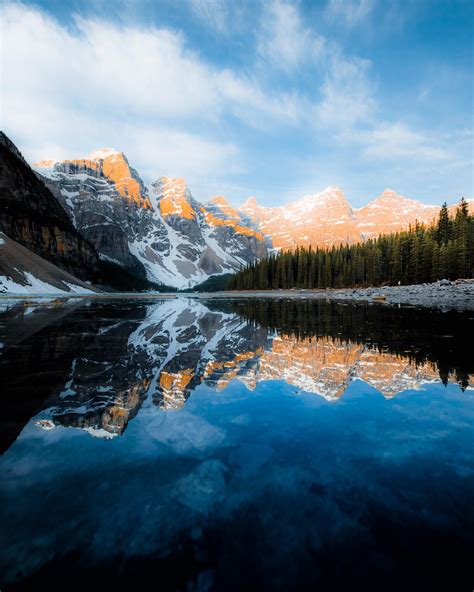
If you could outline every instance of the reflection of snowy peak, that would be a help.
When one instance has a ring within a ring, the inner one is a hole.
[[[429,363],[417,366],[410,364],[408,360],[386,353],[381,354],[375,350],[356,343],[336,341],[330,338],[309,339],[297,340],[292,337],[282,336],[274,338],[271,346],[260,355],[259,370],[255,380],[284,380],[304,391],[317,393],[329,400],[334,400],[342,396],[352,380],[358,378],[372,385],[388,398],[403,390],[420,388],[421,384],[439,379],[439,374]]]
[[[198,385],[203,384],[218,391],[225,389],[234,378],[253,391],[261,381],[282,380],[305,392],[318,394],[329,401],[338,401],[353,379],[361,379],[389,398],[401,391],[420,388],[423,383],[440,380],[438,372],[431,363],[413,364],[409,359],[354,342],[336,340],[328,336],[306,339],[276,334],[267,329],[249,322],[236,313],[211,307],[196,299],[174,298],[138,308],[131,318],[112,316],[105,320],[101,314],[93,336],[81,335],[67,377],[53,406],[36,419],[44,429],[59,425],[83,428],[96,437],[111,437],[123,433],[129,421],[137,414],[144,403],[166,410],[180,409]]]
[[[189,396],[193,389],[204,380],[208,383],[214,383],[218,380],[217,376],[228,370],[227,364],[237,355],[251,347],[255,348],[267,340],[267,332],[263,329],[255,329],[236,315],[210,310],[199,301],[177,299],[149,308],[146,318],[130,336],[129,345],[137,352],[144,353],[153,369],[155,378],[152,396],[154,402],[165,408],[176,408],[181,406]]]
[[[235,272],[242,265],[266,255],[266,248],[261,234],[232,217],[216,216],[213,206],[207,207],[194,200],[184,180],[180,178],[161,177],[147,189],[138,174],[129,164],[124,154],[110,149],[101,149],[84,158],[59,162],[41,161],[34,165],[37,171],[65,208],[76,227],[93,245],[103,259],[117,263],[137,275],[146,276],[150,281],[180,288],[193,286],[213,275]]]

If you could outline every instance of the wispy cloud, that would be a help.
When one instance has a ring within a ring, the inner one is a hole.
[[[360,123],[370,124],[376,118],[377,104],[369,77],[371,62],[363,59],[347,57],[343,53],[333,50],[327,57],[325,80],[321,86],[322,100],[315,105],[316,122],[323,127],[347,128]]]
[[[190,6],[192,11],[197,18],[213,29],[220,33],[224,33],[228,31],[231,24],[229,21],[230,17],[230,4],[224,0],[188,0]]]
[[[440,140],[425,132],[411,130],[406,124],[399,122],[393,123],[383,123],[376,125],[373,129],[366,133],[362,133],[360,137],[364,144],[364,153],[369,157],[383,160],[398,159],[413,159],[413,158],[432,161],[449,160],[453,157],[449,149],[440,142]]]
[[[329,0],[326,9],[326,18],[330,21],[335,21],[342,22],[345,26],[353,27],[360,24],[370,16],[375,6],[375,0]]]
[[[267,61],[271,63],[273,67],[280,68],[290,72],[301,66],[304,62],[313,61],[319,54],[324,44],[324,38],[305,27],[297,7],[292,3],[279,0],[267,3],[262,18],[262,26],[259,32],[257,49],[260,56]]]
[[[73,33],[43,13],[30,7],[9,4],[2,9],[2,45],[9,50],[3,54],[2,127],[13,131],[29,148],[35,159],[46,155],[37,153],[45,146],[55,146],[57,154],[49,156],[63,156],[67,150],[97,142],[101,145],[112,143],[133,153],[139,155],[141,165],[148,171],[150,155],[156,155],[155,174],[166,169],[189,174],[192,165],[200,176],[223,167],[223,162],[237,161],[240,153],[234,143],[222,139],[213,131],[226,116],[232,115],[247,125],[259,128],[280,121],[295,122],[297,110],[294,97],[290,93],[269,94],[253,79],[224,68],[220,69],[208,63],[189,47],[183,34],[166,28],[126,27],[103,21],[75,17],[77,32]],[[141,134],[123,130],[132,123],[137,131],[151,129],[154,133]]]
[[[324,184],[343,184],[355,173],[348,171],[356,161],[361,176],[380,174],[384,184],[397,186],[397,180],[408,177],[415,164],[434,177],[442,170],[460,170],[459,186],[468,178],[464,155],[472,149],[472,137],[462,139],[453,128],[453,137],[448,140],[442,125],[427,126],[419,115],[420,105],[428,103],[427,92],[440,97],[444,89],[464,84],[471,75],[456,79],[456,64],[449,66],[450,77],[440,77],[437,70],[424,70],[421,92],[417,85],[410,103],[406,100],[403,112],[395,107],[388,109],[378,90],[385,82],[375,54],[353,46],[354,31],[333,34],[342,27],[368,27],[379,18],[380,7],[371,0],[330,0],[325,6],[308,11],[300,1],[270,0],[263,2],[229,2],[222,0],[188,0],[179,5],[190,30],[177,29],[175,15],[170,19],[108,18],[102,9],[100,19],[89,11],[71,16],[66,25],[33,6],[6,1],[1,6],[0,22],[2,37],[2,127],[12,135],[29,158],[78,156],[104,144],[126,151],[131,161],[148,180],[161,174],[184,175],[203,200],[221,187],[262,188],[277,198],[295,184],[290,177],[295,174],[298,187],[310,182],[305,192],[321,189],[318,179],[324,179]],[[220,55],[216,48],[221,42],[236,55]],[[121,8],[135,12],[133,2],[122,0]],[[390,0],[389,7],[400,6],[397,0]],[[210,50],[207,39],[214,32]]]

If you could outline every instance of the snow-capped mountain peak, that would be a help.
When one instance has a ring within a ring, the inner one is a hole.
[[[224,196],[220,195],[214,195],[208,202],[209,204],[227,208],[227,207],[231,207],[231,205],[227,199]]]
[[[239,209],[243,211],[257,207],[259,205],[255,196],[249,196],[245,201]]]
[[[93,151],[89,155],[84,158],[88,159],[96,160],[102,160],[111,156],[124,154],[112,148],[108,147],[104,147]]]
[[[184,178],[176,177],[168,177],[164,176],[155,181],[152,185],[157,204],[163,217],[171,216],[173,215],[191,220],[196,218],[196,212],[192,204],[192,196]]]
[[[46,169],[50,169],[53,168],[57,161],[56,159],[45,159],[32,163],[34,164],[32,166],[36,169],[42,168]]]

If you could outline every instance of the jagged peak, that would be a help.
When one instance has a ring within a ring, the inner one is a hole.
[[[36,168],[53,168],[56,163],[59,162],[55,159],[43,159],[33,163],[32,166]]]
[[[215,195],[207,202],[211,205],[214,205],[227,207],[231,207],[230,203],[229,202],[224,196],[220,195]]]
[[[158,198],[160,211],[163,216],[177,215],[183,218],[191,219],[195,219],[196,215],[194,207],[195,203],[184,178],[180,177],[173,177],[163,176],[156,180],[152,185],[156,192],[156,198]]]
[[[325,194],[332,194],[336,193],[338,194],[342,194],[343,192],[341,188],[337,186],[330,186],[332,185],[328,186],[320,193]]]
[[[251,208],[257,207],[258,205],[257,198],[254,196],[249,196],[242,205],[240,209]]]
[[[333,201],[340,201],[347,202],[347,199],[342,191],[339,187],[333,186],[327,186],[323,191],[313,194],[307,195],[291,203],[294,205],[297,205],[301,203],[308,204],[329,203]]]
[[[86,159],[97,160],[102,160],[111,156],[119,155],[123,155],[123,153],[114,149],[110,147],[104,147],[95,150],[85,157]]]
[[[377,204],[381,202],[398,203],[404,202],[408,205],[409,203],[415,205],[423,207],[427,204],[423,204],[415,199],[409,198],[405,196],[398,193],[390,188],[385,188],[383,192],[376,198],[366,205]]]
[[[186,180],[182,177],[161,176],[155,180],[152,184],[153,186],[166,185],[172,187],[172,186],[179,187],[187,187]]]
[[[379,195],[377,199],[409,199],[399,194],[395,191],[390,188],[385,188],[381,194]]]
[[[33,163],[33,167],[44,168],[53,168],[55,164],[62,163],[71,163],[82,161],[102,161],[114,156],[119,157],[128,163],[128,162],[123,152],[118,151],[113,148],[100,148],[93,151],[87,155],[64,159],[63,160],[52,158],[48,158],[42,159]]]

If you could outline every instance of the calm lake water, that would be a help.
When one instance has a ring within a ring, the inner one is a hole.
[[[77,301],[24,307],[23,302],[0,302],[0,366],[2,390],[0,523],[2,527],[0,566],[1,590],[16,589],[145,589],[194,591],[217,590],[472,590],[474,582],[474,359],[472,352],[474,314],[311,301],[208,301],[181,298],[163,301]]]

